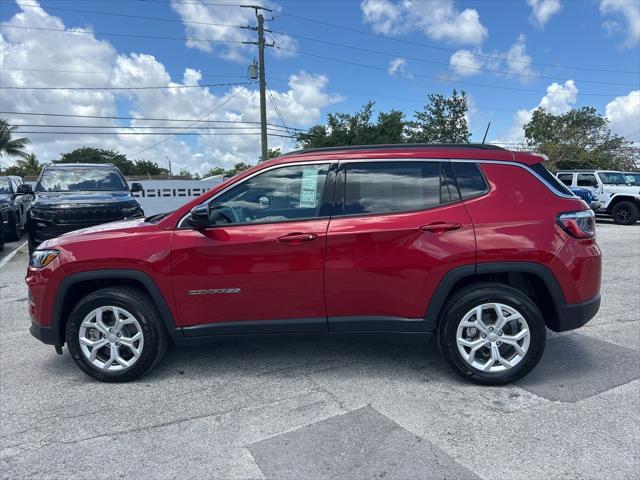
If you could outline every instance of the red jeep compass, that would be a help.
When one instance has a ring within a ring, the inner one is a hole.
[[[32,335],[60,350],[65,343],[78,366],[89,375],[103,381],[132,381],[151,369],[162,357],[170,341],[182,345],[234,334],[376,332],[435,333],[445,359],[458,374],[475,382],[494,385],[514,381],[529,372],[542,357],[547,330],[564,331],[580,327],[596,314],[600,303],[601,252],[595,242],[594,213],[544,169],[542,156],[509,151],[490,145],[399,145],[319,149],[291,153],[260,164],[223,183],[172,213],[103,225],[73,232],[41,244],[32,256],[27,275]]]

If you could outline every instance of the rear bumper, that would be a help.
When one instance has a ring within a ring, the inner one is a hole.
[[[599,293],[596,296],[584,302],[573,304],[556,305],[557,313],[557,318],[551,319],[547,319],[547,326],[552,330],[558,332],[568,331],[582,327],[584,325],[596,315],[599,309],[601,301],[601,297]]]
[[[60,341],[59,337],[51,326],[44,326],[38,325],[32,322],[29,330],[32,335],[39,340],[44,343],[50,345],[60,345]]]

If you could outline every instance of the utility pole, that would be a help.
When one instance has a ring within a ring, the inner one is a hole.
[[[256,5],[242,5],[241,7],[254,9],[257,20],[257,27],[242,27],[250,30],[257,31],[258,35],[258,42],[242,42],[246,44],[258,45],[259,53],[258,57],[260,101],[261,144],[261,161],[268,160],[267,116],[266,107],[266,88],[265,59],[264,50],[266,46],[270,47],[274,47],[275,43],[269,44],[265,43],[264,33],[272,31],[264,29],[264,16],[258,11],[263,11],[273,12],[270,9]]]

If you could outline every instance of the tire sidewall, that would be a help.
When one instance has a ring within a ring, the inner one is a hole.
[[[85,373],[98,380],[109,382],[120,382],[129,381],[141,376],[154,366],[161,353],[162,331],[154,319],[156,315],[155,310],[148,302],[142,301],[138,298],[133,299],[121,290],[114,289],[110,292],[102,290],[89,295],[82,300],[72,311],[68,320],[66,330],[66,341],[69,352],[76,363]],[[144,343],[141,356],[132,367],[120,372],[108,372],[100,369],[91,364],[80,349],[79,336],[79,330],[83,320],[92,310],[105,306],[114,306],[122,308],[132,314],[140,324],[143,333]]]
[[[635,224],[638,219],[639,213],[638,206],[631,202],[627,201],[622,201],[615,205],[612,212],[612,215],[615,223],[623,225],[630,225]],[[628,221],[620,221],[617,217],[617,212],[622,208],[630,209],[631,217]]]
[[[534,303],[527,297],[518,291],[509,287],[484,287],[469,291],[450,304],[444,315],[438,332],[440,347],[443,355],[447,361],[459,375],[474,382],[489,385],[500,385],[512,382],[522,377],[531,371],[539,361],[544,351],[546,340],[546,327],[541,313]],[[525,319],[529,327],[530,335],[530,343],[529,348],[523,360],[514,367],[504,372],[494,373],[483,372],[472,367],[463,359],[458,349],[456,338],[459,324],[466,313],[476,306],[484,303],[501,303],[516,309]]]

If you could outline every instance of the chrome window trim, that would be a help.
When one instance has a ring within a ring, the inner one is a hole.
[[[498,164],[518,167],[525,170],[547,187],[549,191],[558,197],[568,199],[573,199],[578,198],[574,195],[567,195],[559,192],[542,177],[535,172],[532,168],[525,164],[513,161],[502,160],[480,159],[437,158],[358,158],[356,159],[331,159],[307,161],[303,160],[293,161],[275,165],[262,169],[243,179],[239,182],[235,182],[206,200],[196,206],[199,206],[209,202],[231,189],[260,174],[274,169],[302,165],[325,164],[331,165],[336,164],[363,162],[371,163],[376,162],[440,162],[447,161],[455,163]],[[181,217],[175,229],[186,228],[183,224],[190,215],[190,212]]]

